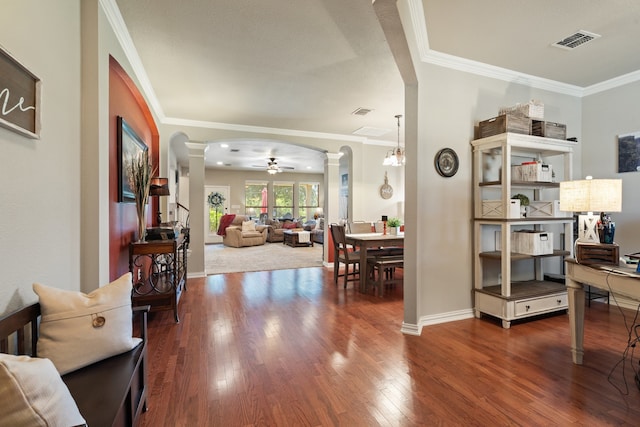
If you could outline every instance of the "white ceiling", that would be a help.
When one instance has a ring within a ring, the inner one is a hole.
[[[374,137],[369,142],[395,144],[397,140],[395,114],[403,114],[403,83],[370,0],[121,0],[105,0],[106,4],[119,9],[157,103],[152,103],[162,120],[180,121],[192,120],[225,125],[261,127],[354,137],[353,132],[363,127],[387,130],[383,135]],[[550,86],[568,93],[580,95],[617,81],[640,79],[640,2],[629,0],[483,0],[401,0],[409,3],[414,14],[425,14],[417,18],[421,60],[498,76],[502,78]],[[214,166],[215,160],[236,166],[252,166],[276,156],[281,165],[290,164],[299,172],[308,171],[301,159],[317,157],[313,172],[322,171],[322,155],[315,156],[291,147],[284,147],[275,138],[271,141],[253,141],[231,142],[231,148],[242,143],[243,156],[212,146],[207,154],[207,165]],[[585,30],[603,36],[571,51],[559,49],[550,45],[579,30]],[[372,112],[364,116],[352,115],[357,108],[370,108]]]

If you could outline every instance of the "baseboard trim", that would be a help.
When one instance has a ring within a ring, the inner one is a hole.
[[[443,313],[434,314],[434,315],[423,316],[419,319],[419,323],[420,327],[461,320],[472,318],[474,317],[474,309],[465,309],[461,310]]]
[[[462,310],[436,314],[434,315],[422,316],[419,320],[418,324],[412,324],[403,322],[401,330],[403,334],[420,336],[424,326],[432,325],[467,319],[474,318],[474,309],[466,309]]]
[[[188,272],[187,277],[190,278],[200,278],[207,277],[207,274],[204,272]]]
[[[415,324],[411,324],[403,322],[401,329],[401,332],[404,334],[411,335],[420,336],[421,332],[421,327]]]

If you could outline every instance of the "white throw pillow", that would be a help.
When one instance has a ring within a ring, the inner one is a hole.
[[[242,232],[252,231],[256,231],[255,224],[255,222],[253,221],[243,221],[242,224]]]
[[[0,426],[57,426],[64,427],[86,425],[86,422],[80,413],[74,400],[52,362],[47,359],[18,356],[0,353],[0,395],[2,399],[0,406]]]
[[[36,283],[32,284],[34,291],[39,297],[42,315],[39,332],[38,344],[38,357],[50,358],[61,375],[65,374],[104,359],[130,350],[140,343],[141,339],[132,337],[132,315],[131,300],[132,282],[131,273],[127,273],[118,279],[88,294],[54,288]]]

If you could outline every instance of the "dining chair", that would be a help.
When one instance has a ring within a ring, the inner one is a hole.
[[[347,243],[346,239],[345,226],[334,223],[329,226],[334,248],[334,282],[337,286],[339,277],[344,277],[344,288],[346,288],[349,281],[359,281],[360,268],[359,263],[359,259],[360,255],[359,251],[354,251],[352,247]],[[344,274],[339,274],[340,264],[345,264]],[[352,265],[353,269],[350,271]]]
[[[370,222],[360,221],[349,222],[349,232],[355,234],[367,233],[371,233],[372,231],[372,227]]]

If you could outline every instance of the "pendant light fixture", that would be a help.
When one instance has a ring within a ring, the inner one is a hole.
[[[388,166],[403,166],[405,163],[405,151],[400,146],[400,119],[403,115],[396,115],[398,131],[397,129],[397,147],[393,149],[388,151],[383,161],[383,165]]]

